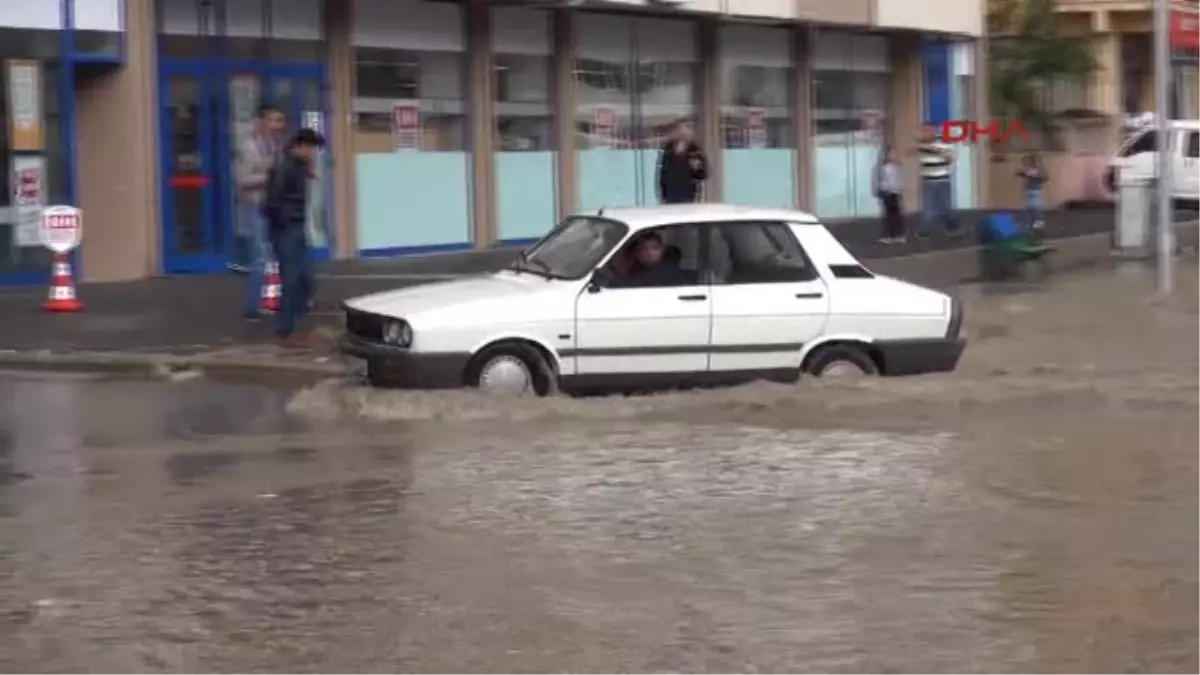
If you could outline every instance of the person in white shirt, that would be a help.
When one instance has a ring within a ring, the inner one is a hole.
[[[919,238],[925,238],[935,233],[939,227],[942,233],[950,233],[952,226],[952,206],[951,175],[953,163],[953,152],[949,146],[940,140],[932,126],[926,126],[916,150],[920,162],[922,191],[922,216],[917,233]]]
[[[253,321],[259,317],[258,305],[264,271],[268,257],[267,228],[261,209],[267,190],[268,177],[272,168],[281,158],[286,120],[278,108],[268,105],[259,107],[253,133],[241,139],[237,152],[237,180],[238,194],[237,225],[246,247],[247,277],[243,302],[243,317]]]
[[[883,224],[880,242],[886,244],[906,242],[904,221],[902,213],[901,201],[902,183],[899,160],[891,146],[884,146],[876,174],[876,194],[880,201],[883,213]]]

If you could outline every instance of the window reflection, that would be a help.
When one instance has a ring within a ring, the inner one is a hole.
[[[873,217],[879,214],[879,206],[872,190],[872,176],[885,140],[891,95],[891,77],[886,37],[838,31],[824,31],[815,34],[813,59],[814,141],[813,176],[816,213],[825,218],[850,218]]]
[[[419,149],[423,151],[461,151],[466,149],[466,106],[464,80],[464,55],[458,52],[368,48],[356,48],[356,96],[354,104],[356,123],[356,151],[361,152],[390,152],[393,148],[393,115],[397,105],[411,104],[419,107]]]
[[[494,88],[496,96],[495,111],[495,150],[500,151],[548,150],[554,147],[553,121],[550,91],[550,56],[518,54],[496,54],[494,58]]]

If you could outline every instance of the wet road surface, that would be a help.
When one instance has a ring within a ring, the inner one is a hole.
[[[113,382],[75,376],[3,375],[0,386],[0,668],[6,671],[392,671],[648,671],[1197,672],[1197,278],[1190,267],[1171,302],[1155,301],[1143,276],[1110,274],[1065,278],[1020,294],[969,294],[969,349],[958,374],[926,378],[820,381],[630,398],[507,401],[461,393],[378,392],[335,381],[298,393],[204,382]]]

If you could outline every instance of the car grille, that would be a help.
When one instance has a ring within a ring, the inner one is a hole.
[[[383,329],[385,318],[379,315],[347,308],[346,313],[346,332],[365,339],[378,341],[383,339]]]

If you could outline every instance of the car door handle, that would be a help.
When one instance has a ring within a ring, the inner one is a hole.
[[[809,293],[798,293],[794,296],[798,299],[819,299],[823,297],[823,293],[819,292],[813,292]]]
[[[695,295],[684,295],[678,296],[678,299],[682,301],[702,301],[707,299],[707,295],[701,294]]]

